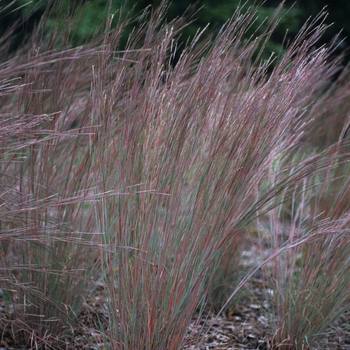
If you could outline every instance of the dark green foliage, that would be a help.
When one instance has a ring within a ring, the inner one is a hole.
[[[141,1],[107,0],[78,0],[72,1],[64,0],[60,1],[56,0],[47,1],[37,0],[30,2],[26,0],[17,0],[16,4],[11,5],[3,14],[4,19],[0,22],[0,34],[4,33],[14,21],[25,22],[17,29],[15,41],[10,51],[16,49],[31,32],[45,10],[49,11],[47,22],[47,31],[59,22],[65,23],[67,11],[74,17],[74,28],[69,39],[72,45],[79,45],[89,41],[92,35],[102,31],[100,26],[108,11],[115,14],[114,25],[118,21],[120,14],[127,15],[130,11],[134,20],[128,27],[121,41],[120,49],[123,49],[131,32],[139,23],[138,18],[147,6],[151,5],[154,10],[160,1],[145,0]],[[239,5],[240,0],[234,0],[229,2],[222,0],[215,1],[203,0],[198,2],[188,1],[175,2],[171,3],[165,20],[168,22],[184,14],[189,22],[181,33],[180,46],[190,39],[201,29],[209,25],[208,35],[216,35],[222,27],[234,13]],[[269,57],[271,52],[280,52],[283,39],[287,30],[291,33],[295,33],[301,24],[300,17],[300,11],[296,9],[282,11],[280,17],[280,24],[268,44],[264,58]],[[274,12],[276,7],[269,5],[256,7],[257,19],[252,25],[251,30],[246,33],[246,38],[256,32],[260,33],[258,29]],[[245,5],[246,10],[254,5],[254,1],[248,0]],[[0,2],[6,7],[10,0]]]
[[[119,43],[119,49],[124,49],[131,32],[140,25],[139,17],[146,7],[156,8],[161,2],[160,0],[128,0],[44,0],[18,0],[12,4],[13,0],[0,0],[0,12],[3,7],[0,25],[0,33],[1,37],[16,22],[17,26],[11,41],[7,41],[9,52],[13,52],[28,38],[34,27],[46,10],[50,11],[46,23],[48,33],[58,23],[65,24],[67,11],[75,20],[70,22],[74,27],[68,40],[73,46],[80,45],[89,41],[92,36],[103,31],[100,25],[104,20],[109,10],[114,15],[114,26],[119,21],[121,17],[131,13],[132,22],[126,29]],[[179,48],[184,47],[186,42],[192,39],[199,30],[209,25],[209,29],[203,40],[210,40],[209,36],[215,36],[236,10],[242,1],[236,0],[229,1],[221,0],[204,0],[196,1],[188,0],[184,1],[173,1],[170,5],[165,20],[168,22],[186,13],[187,26],[181,31],[181,37],[179,41]],[[300,1],[286,0],[284,9],[280,13],[279,24],[269,39],[262,55],[263,60],[269,58],[271,53],[282,54],[287,42],[292,40],[300,27],[310,16],[314,16],[322,10],[326,4],[323,0]],[[329,1],[328,12],[329,10],[328,24],[334,23],[322,39],[318,45],[328,43],[343,29],[338,41],[337,54],[345,52],[347,48],[347,42],[343,40],[350,34],[350,24],[347,17],[350,12],[350,2],[343,0]],[[279,4],[280,0],[267,0],[261,5],[261,1],[247,0],[244,5],[245,9],[254,7],[257,13],[257,18],[245,35],[246,40],[251,35],[255,36],[261,33],[260,29],[265,21],[270,18]]]

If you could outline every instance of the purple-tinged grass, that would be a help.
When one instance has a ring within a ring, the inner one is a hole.
[[[2,266],[0,283],[9,309],[13,308],[15,336],[31,346],[59,344],[58,339],[71,325],[97,275],[96,265],[100,267],[108,298],[109,326],[106,330],[105,346],[114,349],[181,349],[193,313],[207,300],[208,285],[228,252],[239,251],[243,242],[239,234],[257,215],[276,206],[281,195],[290,196],[302,180],[335,164],[339,145],[320,155],[301,160],[289,172],[282,168],[279,179],[260,192],[267,173],[278,159],[284,159],[300,145],[310,119],[307,115],[337,68],[327,61],[329,52],[325,49],[311,50],[324,30],[323,23],[306,25],[272,70],[270,62],[259,63],[259,53],[275,24],[272,18],[263,35],[244,43],[242,38],[254,19],[254,11],[243,15],[238,11],[213,41],[197,46],[201,33],[186,48],[175,65],[171,66],[176,50],[176,38],[183,20],[162,24],[166,14],[166,5],[158,9],[134,31],[124,52],[116,52],[125,22],[111,31],[109,19],[103,36],[87,47],[66,50],[63,33],[55,29],[49,38],[43,42],[39,26],[30,46],[0,65],[1,97],[0,143],[4,150],[1,161],[1,232]],[[319,236],[330,228],[326,221],[315,226],[314,231]],[[280,331],[275,337],[283,343],[284,333]],[[234,272],[238,268],[235,262],[227,268]]]
[[[269,299],[274,323],[276,328],[274,336],[270,343],[273,349],[311,349],[317,342],[323,338],[323,334],[327,329],[349,306],[349,299],[348,295],[350,276],[350,262],[347,256],[349,251],[349,212],[348,203],[343,200],[348,194],[348,178],[347,174],[348,164],[343,159],[349,157],[349,144],[342,141],[334,144],[324,152],[310,157],[314,162],[314,167],[318,166],[317,160],[321,161],[321,167],[317,174],[310,174],[301,181],[295,184],[294,195],[280,200],[289,202],[290,212],[287,220],[283,214],[285,210],[282,204],[269,212],[271,237],[271,247],[274,251],[273,257],[263,270],[268,286],[273,292]],[[278,173],[282,169],[273,169],[273,173]],[[275,181],[273,175],[270,181]]]
[[[98,255],[94,238],[96,234],[91,203],[96,199],[91,188],[91,166],[89,142],[92,132],[89,120],[88,90],[92,75],[90,69],[93,59],[98,53],[99,47],[64,49],[59,30],[53,30],[50,37],[44,37],[39,25],[30,42],[12,57],[7,56],[7,47],[3,46],[2,56],[9,59],[0,63],[0,132],[1,160],[0,164],[1,270],[0,280],[3,300],[9,313],[8,324],[3,326],[2,335],[12,333],[12,340],[16,346],[27,346],[32,348],[61,346],[60,337],[66,332],[71,332],[74,320],[98,275]],[[78,126],[85,126],[72,131],[67,130],[73,121],[79,117]],[[58,40],[61,49],[55,48]]]
[[[234,18],[211,43],[200,50],[201,56],[195,55],[195,44],[191,42],[173,68],[168,63],[173,52],[176,23],[161,25],[164,8],[159,8],[143,28],[129,39],[129,48],[117,58],[103,53],[93,70],[92,98],[93,124],[99,125],[91,145],[95,179],[96,193],[116,193],[95,203],[96,218],[101,236],[101,254],[104,282],[107,290],[111,324],[107,332],[109,346],[114,349],[181,349],[191,317],[205,296],[207,284],[225,253],[231,249],[241,247],[242,242],[236,234],[256,217],[257,213],[277,204],[272,199],[285,189],[290,194],[294,185],[304,177],[319,170],[311,161],[299,164],[291,176],[282,176],[283,180],[260,195],[257,191],[275,158],[287,156],[298,144],[305,129],[304,115],[332,76],[335,67],[326,63],[328,52],[324,49],[312,51],[312,47],[324,30],[323,26],[307,25],[271,73],[267,73],[271,62],[248,64],[265,36],[244,44],[241,38],[254,16],[251,12],[242,16],[238,11]],[[106,36],[105,47],[113,47],[113,36]]]

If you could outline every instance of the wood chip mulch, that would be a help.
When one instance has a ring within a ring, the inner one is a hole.
[[[188,329],[183,350],[266,350],[271,349],[271,344],[276,327],[271,321],[272,317],[269,313],[266,298],[266,292],[261,275],[258,271],[242,290],[241,297],[237,303],[219,316],[208,310],[200,315],[195,315]],[[54,340],[55,345],[46,344],[45,349],[70,350],[76,349],[97,350],[106,348],[104,343],[105,339],[99,330],[106,329],[110,326],[106,304],[107,300],[103,286],[100,282],[96,287],[90,298],[86,300],[74,326],[68,330],[64,336]],[[317,338],[317,343],[299,350],[350,350],[350,310],[347,311],[321,336]],[[2,294],[0,289],[0,350],[26,350],[38,348],[37,344],[24,346],[19,345],[13,325],[13,316],[2,300]],[[257,255],[252,247],[245,252],[247,266],[253,266],[252,261]]]

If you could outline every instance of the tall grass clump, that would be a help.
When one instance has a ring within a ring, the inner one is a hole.
[[[2,334],[12,334],[12,340],[18,347],[23,345],[33,348],[49,346],[63,346],[59,341],[63,333],[71,331],[74,320],[97,277],[93,218],[89,202],[94,201],[91,185],[91,161],[89,147],[88,90],[91,79],[90,67],[96,48],[91,47],[70,49],[65,41],[66,28],[55,28],[48,37],[44,35],[43,24],[38,26],[30,40],[17,53],[9,53],[5,42],[1,47],[0,80],[0,145],[1,149],[0,176],[0,230],[1,270],[0,283],[2,298],[8,313],[8,322],[2,322]],[[68,130],[77,118],[80,129]]]
[[[324,157],[320,155],[281,170],[278,178],[264,187],[269,171],[279,159],[287,159],[300,144],[312,119],[308,114],[336,70],[332,62],[326,62],[330,52],[326,48],[312,49],[325,29],[321,17],[305,26],[283,55],[263,62],[260,56],[277,22],[278,12],[267,22],[264,33],[244,40],[257,14],[251,9],[243,15],[239,9],[214,39],[207,39],[204,29],[177,55],[178,42],[184,22],[181,18],[166,24],[166,3],[151,13],[142,13],[124,51],[118,51],[126,22],[121,21],[112,29],[113,15],[108,18],[102,35],[96,35],[87,46],[70,48],[67,40],[72,34],[70,30],[74,15],[69,14],[48,36],[44,34],[45,17],[28,43],[11,58],[3,45],[3,57],[8,57],[0,66],[0,141],[2,150],[0,179],[1,251],[1,290],[11,319],[8,326],[18,344],[34,347],[64,346],[63,334],[72,329],[74,320],[95,281],[101,279],[106,290],[109,321],[105,334],[105,346],[114,349],[179,349],[187,342],[196,341],[184,336],[193,314],[209,300],[217,310],[225,300],[213,300],[214,274],[221,271],[236,272],[246,226],[258,215],[276,206],[282,195],[290,196],[304,178],[331,168],[340,146],[336,144]],[[329,229],[325,222],[313,230]],[[238,259],[226,259],[233,251]]]
[[[271,347],[278,349],[309,349],[322,339],[326,331],[342,313],[348,309],[350,300],[348,295],[350,275],[350,268],[348,256],[349,248],[349,203],[345,200],[348,196],[349,186],[348,171],[349,143],[341,139],[322,153],[309,157],[314,167],[320,169],[317,175],[310,174],[294,186],[294,194],[285,200],[290,203],[291,212],[288,219],[283,215],[284,209],[282,205],[278,206],[269,213],[271,238],[272,247],[275,253],[268,266],[264,269],[269,288],[273,290],[270,301],[276,329],[275,334],[271,342]],[[275,181],[273,176],[270,181]],[[274,169],[275,174],[279,171]]]
[[[214,39],[198,49],[199,35],[184,50],[175,66],[170,65],[176,46],[177,23],[163,24],[164,7],[160,7],[131,37],[126,51],[118,55],[102,54],[93,70],[92,99],[92,121],[98,127],[91,141],[95,193],[110,193],[94,204],[98,231],[105,233],[101,236],[103,277],[109,299],[110,327],[107,331],[110,346],[114,349],[179,349],[183,345],[187,327],[195,310],[200,306],[222,256],[230,250],[234,251],[242,243],[240,231],[256,217],[258,209],[264,210],[275,203],[271,200],[286,188],[288,193],[295,183],[315,170],[312,163],[298,169],[261,194],[257,190],[271,166],[278,158],[289,154],[299,143],[305,127],[304,116],[334,72],[333,64],[326,62],[328,51],[323,48],[316,50],[312,49],[324,30],[323,24],[310,23],[305,25],[297,38],[273,69],[270,61],[260,63],[259,54],[275,23],[274,18],[268,23],[266,33],[247,42],[241,39],[254,19],[254,11],[243,14],[238,11]],[[118,37],[106,32],[104,44],[106,48],[113,48]]]

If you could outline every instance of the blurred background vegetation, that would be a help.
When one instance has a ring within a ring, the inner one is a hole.
[[[161,0],[41,0],[0,0],[0,39],[12,26],[16,26],[14,33],[7,42],[9,53],[14,51],[22,45],[23,41],[28,38],[33,28],[46,10],[50,8],[50,14],[46,25],[48,32],[53,22],[64,21],[59,13],[70,11],[78,13],[80,17],[74,30],[74,35],[69,40],[72,45],[80,45],[89,40],[92,34],[98,32],[108,10],[116,14],[115,21],[123,14],[132,13],[134,21],[128,26],[129,32],[138,24],[138,19],[146,7],[155,8]],[[305,21],[311,16],[315,16],[326,6],[329,13],[327,24],[332,24],[323,39],[320,45],[329,43],[335,36],[339,34],[337,41],[337,54],[341,53],[345,55],[345,62],[349,60],[347,53],[350,24],[348,20],[350,13],[350,0],[286,0],[281,15],[279,26],[270,39],[264,54],[265,59],[273,52],[277,54],[283,52],[284,44],[294,37]],[[241,2],[240,0],[201,0],[195,1],[184,0],[180,1],[173,1],[170,6],[167,21],[183,15],[186,11],[188,18],[188,24],[179,41],[187,42],[188,37],[193,37],[199,28],[202,28],[209,24],[208,34],[215,35],[222,26],[232,15]],[[252,6],[256,7],[257,20],[250,33],[259,32],[261,25],[272,15],[279,4],[280,0],[267,0],[260,3],[253,0],[246,0],[244,6],[248,7]],[[126,32],[120,46],[125,46],[128,36]]]

